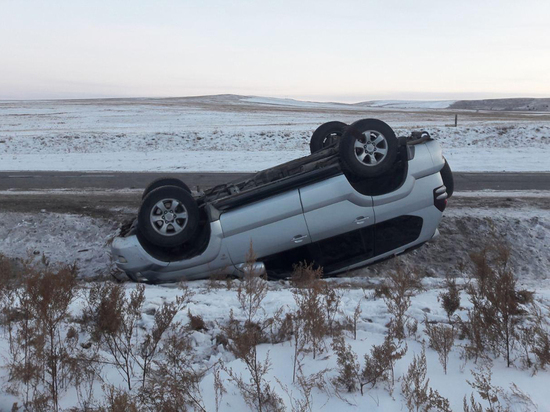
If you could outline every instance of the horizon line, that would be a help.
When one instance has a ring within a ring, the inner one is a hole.
[[[21,102],[27,101],[31,102],[50,101],[68,101],[111,100],[166,99],[197,98],[210,97],[229,96],[249,98],[267,98],[283,100],[290,100],[303,102],[320,103],[327,103],[347,105],[355,105],[363,103],[387,101],[400,102],[417,102],[470,101],[496,100],[543,99],[550,99],[550,97],[532,97],[528,96],[516,97],[470,98],[452,99],[454,98],[420,99],[392,98],[361,100],[353,103],[333,100],[315,100],[287,97],[260,95],[245,95],[230,93],[218,93],[215,94],[181,95],[177,96],[130,96],[80,97],[26,98],[21,99],[17,98],[5,99],[0,98],[0,102],[8,102],[12,101]]]

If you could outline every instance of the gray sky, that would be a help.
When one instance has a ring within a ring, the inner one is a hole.
[[[550,96],[550,1],[437,0],[393,1],[344,0],[288,1],[235,0],[213,1],[158,0],[154,1],[0,0],[0,99],[22,99],[151,96],[180,96],[227,93],[352,102],[375,99],[443,99]]]

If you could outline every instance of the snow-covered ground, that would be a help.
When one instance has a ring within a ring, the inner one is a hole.
[[[550,171],[550,119],[548,115],[459,112],[459,128],[448,126],[455,117],[451,111],[374,108],[326,103],[300,102],[277,99],[225,96],[201,98],[42,102],[0,102],[0,170],[65,170],[252,171],[267,167],[307,154],[310,133],[322,122],[337,119],[348,122],[367,117],[378,117],[390,123],[399,134],[423,127],[440,140],[452,168],[464,171]],[[492,238],[498,238],[511,245],[511,256],[520,287],[537,291],[535,297],[546,304],[550,304],[550,210],[548,193],[499,192],[457,193],[450,201],[440,227],[441,237],[412,253],[329,280],[340,286],[342,305],[339,320],[352,315],[359,302],[361,310],[356,341],[346,332],[346,342],[351,345],[361,363],[373,345],[382,343],[389,315],[383,299],[372,297],[372,288],[399,264],[423,275],[424,291],[414,296],[408,314],[420,322],[427,315],[430,320],[443,321],[445,316],[438,299],[444,275],[457,270],[467,259],[470,252],[479,250]],[[108,278],[114,267],[110,259],[109,243],[122,221],[135,214],[135,210],[126,206],[96,211],[69,210],[65,213],[53,213],[48,210],[0,210],[0,253],[11,259],[47,260],[53,263],[78,264],[80,278]],[[215,339],[232,308],[238,320],[244,316],[237,308],[236,289],[210,288],[208,280],[188,284],[195,293],[187,309],[205,319],[207,330],[192,332],[193,352],[197,366],[209,366],[220,360],[238,372],[244,371],[243,364]],[[428,376],[432,387],[449,399],[453,410],[462,410],[462,398],[474,392],[467,382],[472,379],[473,362],[461,360],[458,345],[451,354],[448,374],[444,374],[435,352],[427,348]],[[392,396],[381,388],[337,396],[314,390],[312,410],[363,410],[406,411],[398,381]],[[498,357],[493,364],[493,383],[507,390],[512,382],[532,398],[539,411],[550,411],[547,391],[550,373],[542,371],[532,377],[532,371],[521,369],[519,361],[510,368]],[[258,346],[260,360],[269,355],[272,365],[268,376],[274,388],[288,405],[288,400],[274,376],[299,396],[291,381],[293,345],[286,342]],[[289,312],[295,305],[290,286],[284,282],[269,282],[269,291],[263,302],[260,316],[269,317],[279,308]],[[154,310],[180,293],[173,285],[146,287],[146,302],[139,326],[151,327]],[[307,375],[329,367],[327,379],[335,377],[336,358],[327,339],[327,350],[316,359],[306,355],[304,370]],[[401,377],[426,338],[421,324],[417,334],[406,339],[408,352],[396,365],[396,377]],[[220,406],[221,411],[248,410],[236,388],[223,376],[228,390]],[[211,373],[201,383],[206,410],[215,410]],[[0,410],[10,410],[15,399],[3,389],[0,393]],[[121,385],[121,378],[111,366],[105,366],[106,383]],[[61,399],[63,408],[74,406],[75,395],[71,391]],[[71,307],[76,316],[83,303],[82,295]],[[5,335],[0,334],[0,352],[7,354]],[[188,322],[186,309],[178,314],[177,320]],[[470,304],[463,294],[462,305],[466,310]],[[72,192],[60,191],[57,196],[73,196]],[[6,383],[6,369],[1,369],[0,376]],[[33,196],[32,192],[19,192],[17,196]],[[126,284],[127,292],[136,285]],[[100,192],[85,196],[104,196]],[[99,384],[95,391],[101,396]]]
[[[416,109],[445,109],[447,108],[457,101],[453,100],[426,101],[404,100],[376,100],[362,103],[361,104],[372,107],[394,108],[405,109],[415,108]]]
[[[447,318],[437,296],[444,290],[441,279],[424,278],[422,284],[425,290],[413,296],[407,316],[419,322],[418,332],[404,340],[408,348],[405,356],[395,364],[396,383],[391,396],[382,384],[372,389],[367,385],[365,394],[340,392],[337,397],[334,388],[327,392],[316,389],[312,392],[312,411],[340,411],[371,410],[389,412],[407,410],[401,391],[401,380],[415,355],[419,355],[426,340],[423,323],[426,315],[429,321],[444,322]],[[236,320],[245,321],[245,316],[239,308],[235,282],[229,291],[221,281],[215,288],[209,281],[197,281],[187,285],[194,294],[186,308],[178,313],[175,320],[188,324],[187,312],[201,316],[205,322],[206,330],[193,331],[191,337],[191,355],[196,369],[212,366],[220,360],[235,372],[248,376],[243,363],[235,358],[218,339],[222,326],[226,324],[229,311],[233,308]],[[363,356],[370,353],[372,346],[383,343],[390,315],[383,299],[374,297],[373,288],[382,282],[382,278],[363,278],[350,281],[332,280],[342,297],[340,310],[335,320],[341,321],[353,316],[358,304],[361,311],[357,324],[357,338],[353,339],[352,332],[344,332],[345,340],[358,356],[358,361],[363,365]],[[476,369],[474,362],[461,359],[461,347],[467,341],[457,339],[449,357],[447,374],[444,373],[436,352],[430,348],[426,349],[429,385],[449,400],[453,411],[462,411],[463,396],[469,398],[474,391],[467,381],[473,381],[471,371]],[[492,383],[508,391],[512,383],[530,397],[536,409],[530,404],[526,409],[519,405],[514,405],[513,411],[550,411],[550,399],[547,394],[550,371],[540,371],[533,376],[532,370],[522,369],[520,360],[508,369],[502,358],[495,358],[492,365]],[[258,358],[261,362],[269,356],[271,367],[265,378],[286,404],[287,410],[291,410],[289,400],[281,386],[288,386],[294,398],[301,399],[298,388],[292,384],[294,346],[290,341],[276,344],[265,343],[258,346]],[[281,307],[284,313],[296,309],[291,287],[287,282],[271,282],[256,319],[260,321],[269,318]],[[174,286],[147,286],[145,290],[146,302],[141,313],[140,328],[152,328],[154,312],[165,302],[171,302],[182,292]],[[326,337],[323,352],[314,359],[310,353],[305,355],[303,362],[304,375],[308,375],[327,369],[325,378],[328,383],[337,375],[336,357],[330,346],[332,340]],[[231,383],[226,373],[221,371],[221,378],[227,391],[220,405],[219,411],[249,411],[235,384]],[[216,411],[212,373],[207,373],[200,385],[204,405],[208,411]],[[102,371],[104,382],[124,389],[124,381],[112,365],[104,364]],[[536,291],[536,299],[547,305],[550,301],[550,282],[546,280],[527,285]],[[71,307],[71,314],[77,318],[84,305],[87,285]],[[0,391],[0,410],[9,410],[16,399],[13,395]],[[76,404],[75,390],[70,390],[61,397],[61,407],[68,409]],[[464,291],[461,296],[461,308],[457,313],[464,317],[471,306]],[[7,339],[1,338],[0,349],[5,355],[2,362],[7,362]],[[103,397],[101,386],[98,381],[94,388],[96,400]],[[81,333],[81,345],[88,342],[86,334]],[[128,294],[136,287],[132,284],[126,284]],[[4,368],[0,376],[5,381],[7,377]],[[464,279],[458,278],[458,284],[464,284]],[[134,383],[139,388],[137,376]],[[476,395],[478,401],[483,401]]]
[[[60,101],[28,102],[0,102],[0,171],[44,170],[77,171],[241,171],[246,172],[259,170],[309,154],[309,138],[317,126],[329,120],[339,120],[349,123],[362,118],[373,117],[385,120],[400,134],[407,135],[411,130],[426,129],[440,141],[451,166],[455,171],[550,171],[548,156],[550,145],[550,115],[460,111],[458,128],[450,126],[454,121],[454,112],[435,109],[392,109],[332,103],[301,102],[295,100],[230,96],[210,96],[198,98]]]
[[[439,228],[441,235],[436,241],[395,259],[354,271],[351,276],[378,276],[388,269],[394,268],[397,261],[411,267],[420,267],[432,276],[444,276],[450,269],[466,259],[471,251],[482,248],[492,236],[497,236],[512,245],[512,258],[515,265],[522,270],[522,279],[544,279],[550,277],[550,196],[548,192],[543,191],[527,195],[523,192],[479,192],[457,193],[450,200]],[[43,254],[54,263],[77,263],[82,277],[108,277],[114,266],[110,258],[110,242],[121,223],[135,216],[136,208],[116,206],[99,212],[95,208],[103,203],[104,196],[117,196],[118,191],[105,192],[84,192],[77,194],[90,206],[78,212],[80,205],[63,213],[56,213],[46,210],[36,213],[32,211],[0,211],[0,253],[12,258],[23,258],[33,255],[38,261]],[[64,203],[77,195],[73,191],[59,191],[52,202]],[[41,196],[44,192],[1,192],[5,196],[17,195],[20,203],[25,203],[24,196]],[[134,203],[128,201],[124,204],[138,204],[139,192]]]

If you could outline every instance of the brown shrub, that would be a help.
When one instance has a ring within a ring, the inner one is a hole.
[[[414,274],[399,267],[395,272],[391,272],[386,282],[388,287],[388,291],[384,298],[389,313],[393,316],[389,324],[390,334],[401,340],[405,338],[406,313],[410,306],[411,302],[411,297],[416,290],[420,290],[422,287],[420,278]]]
[[[427,366],[424,348],[419,356],[415,355],[412,362],[409,366],[407,373],[403,376],[401,385],[402,393],[409,411],[425,411],[436,410],[444,412],[451,412],[449,401],[440,395],[437,390],[433,390],[429,385],[429,379],[426,378],[427,372]]]
[[[455,332],[453,327],[441,324],[431,324],[426,317],[425,322],[426,333],[429,339],[429,346],[437,352],[441,364],[444,370],[444,373],[447,374],[447,367],[449,355],[454,344]]]
[[[508,368],[512,364],[511,351],[517,336],[517,328],[522,316],[526,313],[520,302],[526,299],[526,293],[518,294],[516,287],[517,282],[511,269],[510,258],[510,251],[507,247],[499,245],[485,248],[481,252],[471,254],[471,259],[474,265],[473,281],[470,282],[466,289],[473,307],[469,312],[468,317],[467,334],[473,344],[469,349],[473,357],[478,357],[480,352],[487,348],[491,348],[496,354],[505,356]]]
[[[207,330],[205,323],[203,319],[200,315],[193,315],[188,308],[189,327],[192,330],[196,331],[200,331]]]
[[[295,287],[292,291],[297,308],[294,317],[300,319],[302,326],[302,330],[305,341],[310,344],[314,359],[317,353],[324,351],[324,344],[323,339],[328,334],[329,330],[326,314],[327,313],[323,294],[323,283],[320,279],[322,272],[318,269],[314,269],[312,265],[299,264],[295,268],[295,272],[300,274],[299,277],[301,279],[299,287]]]
[[[391,336],[387,335],[381,345],[373,345],[370,354],[365,354],[364,359],[364,367],[361,372],[361,392],[363,395],[363,388],[367,385],[374,387],[379,383],[383,382],[387,383],[387,388],[390,394],[392,393],[395,380],[394,373],[394,369],[395,363],[405,355],[407,350],[407,346],[401,347],[401,344],[395,344]]]
[[[344,389],[348,392],[355,392],[359,387],[359,372],[360,366],[357,360],[357,356],[353,351],[350,346],[345,344],[344,337],[340,336],[333,339],[332,347],[337,357],[337,368],[338,374],[336,378],[334,378],[334,384],[336,387]]]
[[[445,282],[446,287],[446,291],[440,294],[439,298],[441,301],[442,306],[448,316],[449,322],[456,310],[460,309],[460,292],[457,286],[456,281],[454,277],[447,276]]]

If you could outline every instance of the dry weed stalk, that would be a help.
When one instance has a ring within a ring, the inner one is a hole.
[[[483,250],[470,256],[475,268],[473,278],[467,288],[473,308],[469,311],[467,330],[470,340],[473,344],[469,348],[476,359],[485,348],[491,348],[497,354],[503,355],[509,368],[512,362],[511,352],[517,339],[517,328],[522,317],[526,312],[521,305],[532,299],[532,294],[526,291],[520,291],[516,290],[517,282],[510,267],[510,250],[506,246],[498,245]]]
[[[352,319],[352,327],[354,340],[358,339],[357,338],[357,327],[360,316],[362,312],[361,305],[361,301],[359,301],[355,307]]]
[[[298,373],[296,382],[293,382],[298,389],[300,396],[299,398],[294,396],[293,391],[283,384],[279,379],[275,378],[282,389],[288,396],[292,412],[313,412],[313,390],[318,389],[324,392],[328,395],[330,394],[325,376],[328,371],[327,369],[318,372],[308,376],[305,375],[302,368],[302,364],[300,364],[298,368]]]
[[[15,384],[14,391],[20,382],[24,388],[24,408],[40,410],[46,409],[58,411],[60,395],[74,380],[73,367],[77,360],[78,347],[75,343],[76,332],[64,333],[70,313],[69,308],[77,295],[76,266],[67,266],[56,269],[46,265],[43,270],[28,266],[24,267],[24,277],[21,282],[21,286],[9,292],[17,303],[11,302],[11,308],[6,307],[7,302],[3,301],[2,313],[9,315],[10,351],[10,359],[8,367],[10,378]],[[4,290],[4,297],[8,296]]]
[[[359,374],[360,366],[358,362],[356,353],[352,350],[351,346],[346,344],[343,335],[333,338],[332,347],[337,357],[337,368],[338,374],[334,380],[334,385],[339,388],[343,388],[348,392],[355,392],[359,387]]]
[[[181,326],[178,324],[174,324],[174,319],[177,314],[183,307],[187,305],[191,296],[191,292],[185,286],[183,295],[177,296],[174,302],[164,302],[159,309],[157,309],[154,315],[154,321],[152,329],[145,332],[140,339],[136,358],[136,362],[141,370],[141,378],[142,388],[144,387],[153,362],[159,351],[162,339],[165,334],[175,328]]]
[[[238,388],[246,403],[251,407],[262,412],[282,410],[282,401],[270,385],[266,378],[271,366],[269,359],[269,352],[263,361],[258,359],[257,346],[264,338],[264,329],[272,324],[273,318],[263,322],[257,321],[256,316],[267,293],[268,286],[266,280],[262,277],[264,273],[259,273],[255,266],[256,262],[251,243],[247,259],[243,277],[237,289],[237,298],[246,320],[243,324],[236,320],[231,309],[228,324],[221,327],[227,338],[227,347],[234,355],[244,363],[249,374],[248,381],[241,375],[236,373],[230,368],[224,368],[230,379]]]
[[[433,410],[445,412],[451,412],[449,401],[440,395],[437,390],[433,390],[429,385],[429,379],[426,378],[427,372],[427,366],[424,348],[419,356],[415,355],[409,367],[407,372],[403,377],[401,387],[403,396],[405,399],[407,407],[410,412],[414,411],[419,412],[421,411],[426,412]]]
[[[384,341],[381,345],[373,345],[370,355],[365,353],[364,360],[364,367],[361,372],[361,394],[363,394],[364,386],[369,385],[373,387],[382,382],[386,382],[388,391],[391,395],[395,381],[394,371],[395,363],[405,355],[407,351],[407,344],[403,348],[400,343],[396,345],[393,339],[390,335],[386,335]]]
[[[411,297],[414,293],[414,291],[422,288],[420,279],[414,274],[400,267],[394,272],[390,273],[385,285],[383,297],[388,309],[389,313],[393,316],[389,324],[390,334],[401,340],[405,338],[406,313],[411,304]]]
[[[445,281],[446,291],[441,293],[438,298],[441,302],[442,306],[445,311],[450,322],[453,315],[460,307],[460,292],[456,283],[456,278],[449,276],[447,276]]]
[[[310,344],[314,360],[318,352],[324,351],[324,337],[329,333],[328,324],[326,316],[326,309],[322,292],[323,290],[323,283],[320,279],[322,273],[322,269],[314,269],[312,264],[301,263],[295,266],[293,277],[293,282],[295,286],[292,291],[297,307],[295,317],[301,319],[303,335],[306,342]]]
[[[90,330],[94,340],[101,343],[112,358],[117,369],[131,392],[133,380],[135,376],[134,372],[136,365],[136,352],[138,345],[138,324],[141,319],[142,309],[145,299],[145,287],[141,284],[137,284],[135,289],[130,292],[130,296],[126,297],[125,288],[120,284],[105,283],[95,285],[89,290],[88,299],[87,316],[91,321]]]
[[[435,350],[437,353],[445,374],[447,374],[447,368],[449,356],[450,353],[454,344],[455,334],[454,327],[441,324],[431,324],[426,317],[424,322],[429,341],[429,347]]]
[[[171,327],[162,341],[162,346],[159,351],[163,355],[154,360],[155,367],[147,375],[147,381],[142,390],[140,398],[142,403],[147,406],[149,410],[168,412],[192,410],[206,412],[199,386],[207,370],[197,370],[194,364],[195,360],[192,354],[192,346],[188,330],[178,324],[178,327]]]
[[[248,322],[252,322],[257,313],[261,308],[261,304],[267,293],[268,287],[266,280],[263,278],[264,274],[259,272],[255,265],[256,261],[256,257],[253,251],[252,243],[250,243],[250,248],[246,258],[245,266],[243,270],[244,274],[237,288],[237,297],[241,308],[245,314]]]
[[[486,405],[484,406],[481,402],[477,402],[473,394],[470,395],[469,403],[465,395],[463,399],[463,408],[464,412],[509,412],[513,410],[533,411],[538,410],[537,406],[526,393],[522,391],[513,383],[510,386],[510,391],[506,392],[500,387],[492,384],[492,373],[490,363],[489,364],[481,366],[471,372],[474,378],[473,382],[467,381],[470,386],[475,389],[478,395]]]

